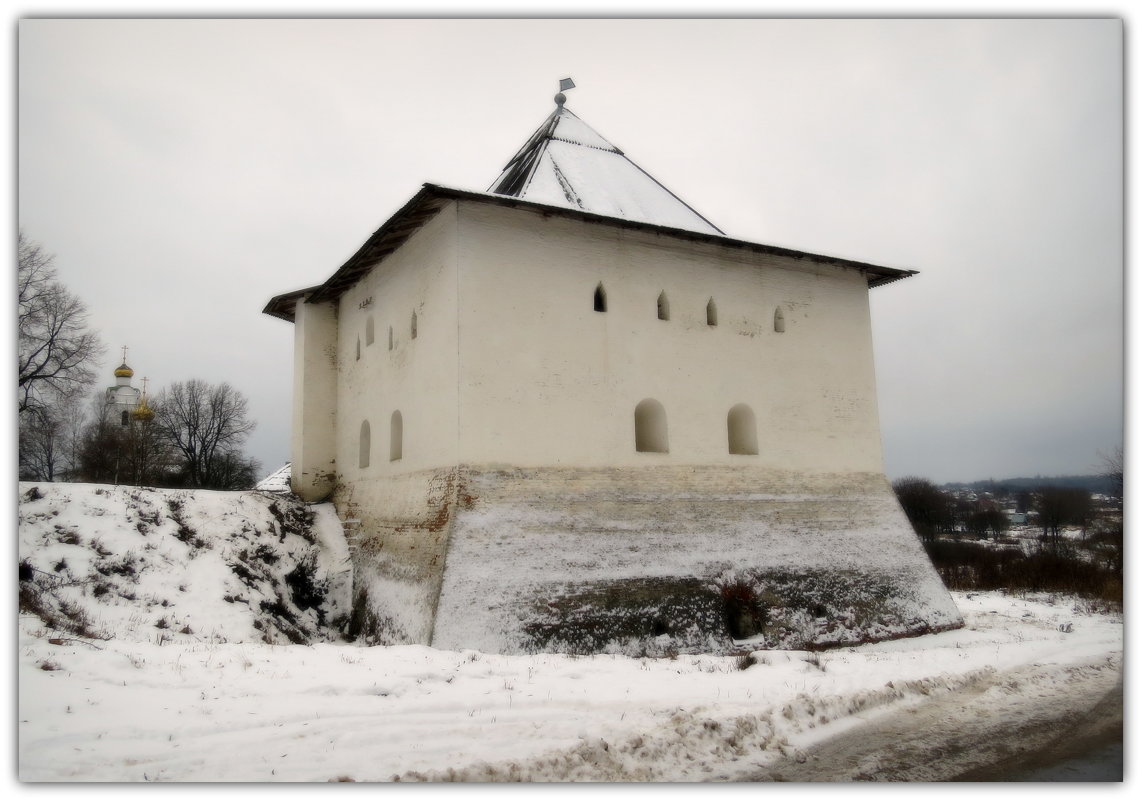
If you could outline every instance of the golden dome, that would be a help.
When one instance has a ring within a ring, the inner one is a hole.
[[[145,398],[144,398],[132,413],[132,417],[137,420],[145,422],[149,422],[155,417],[155,413],[147,406]]]
[[[133,377],[134,373],[132,369],[128,367],[125,361],[121,366],[114,371],[115,377],[125,377],[129,378]]]

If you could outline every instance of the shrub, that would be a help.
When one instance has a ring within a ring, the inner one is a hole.
[[[317,579],[316,555],[311,553],[303,559],[299,560],[295,568],[285,575],[284,580],[290,591],[293,602],[299,609],[315,609],[319,622],[324,624],[324,611],[321,606],[325,599],[328,589],[328,581]]]
[[[759,663],[753,653],[745,653],[737,656],[735,660],[735,665],[736,669],[744,671]]]
[[[78,533],[74,531],[67,531],[63,530],[57,524],[56,529],[58,533],[58,542],[62,544],[71,545],[80,545],[82,541]]]
[[[954,590],[1005,590],[1013,592],[1056,592],[1120,604],[1122,600],[1121,578],[1103,565],[1083,559],[1080,554],[1046,549],[1027,555],[1018,549],[990,548],[976,543],[940,541],[925,543],[928,554],[946,586]]]
[[[720,585],[719,589],[724,605],[725,623],[730,636],[737,640],[746,639],[762,633],[767,621],[767,609],[759,597],[756,589],[752,583],[742,579],[736,579]]]

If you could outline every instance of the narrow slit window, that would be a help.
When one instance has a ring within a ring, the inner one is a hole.
[[[713,298],[709,299],[706,309],[706,315],[707,325],[711,327],[717,326],[717,308]]]
[[[388,330],[388,349],[389,351],[393,350],[393,330],[391,325]]]
[[[359,435],[359,467],[363,469],[369,467],[371,452],[371,434],[369,422],[367,420],[362,422]]]
[[[668,441],[666,415],[663,405],[655,399],[647,398],[642,401],[636,406],[634,414],[636,452],[668,453]]]
[[[411,339],[417,339],[417,315],[414,310],[411,317]]]
[[[606,312],[607,310],[606,294],[601,281],[597,286],[594,293],[593,306],[595,312]]]
[[[755,415],[750,407],[744,403],[736,405],[730,409],[727,417],[728,445],[729,453],[735,455],[758,455],[756,422]]]
[[[658,296],[657,305],[657,316],[659,320],[667,321],[670,319],[669,314],[669,302],[664,291]]]
[[[781,307],[777,307],[774,314],[774,332],[781,333],[785,332],[785,317]]]
[[[360,361],[361,355],[361,343],[359,335],[356,341],[356,360]]]
[[[400,410],[393,412],[390,423],[390,461],[396,461],[401,459],[403,455],[403,420]]]
[[[371,315],[366,318],[366,328],[365,332],[366,340],[366,345],[370,345],[373,344],[375,338],[374,333],[374,320]]]

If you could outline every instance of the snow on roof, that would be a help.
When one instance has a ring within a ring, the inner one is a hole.
[[[704,233],[719,234],[723,232],[678,198],[565,107],[560,104],[510,161],[489,189],[492,193],[517,197],[524,200],[586,211],[603,215]]]
[[[285,465],[258,482],[255,488],[256,490],[277,493],[283,493],[287,494],[291,492],[291,463],[286,463]]]

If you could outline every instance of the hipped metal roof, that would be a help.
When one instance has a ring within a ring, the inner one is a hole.
[[[707,233],[722,234],[720,230],[634,163],[620,150],[588,126],[561,103],[512,158],[488,191],[548,205],[553,205],[626,219]]]
[[[917,273],[730,238],[668,190],[560,104],[512,158],[486,193],[428,183],[388,220],[324,284],[275,296],[262,311],[267,314],[292,322],[296,300],[318,302],[334,300],[400,246],[451,201],[469,201],[527,210],[547,216],[560,216],[613,227],[646,231],[678,239],[702,242],[758,253],[784,256],[860,271],[871,289]]]

